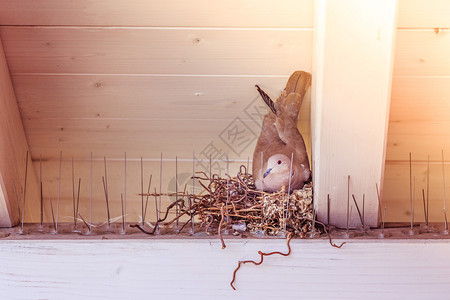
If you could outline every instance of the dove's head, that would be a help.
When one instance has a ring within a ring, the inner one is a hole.
[[[292,176],[290,168],[291,162],[290,158],[283,154],[275,154],[270,157],[267,162],[267,166],[263,173],[262,184],[262,188],[266,191],[270,192],[274,192],[280,190],[283,185],[287,187],[289,180],[289,174]]]
[[[288,188],[290,179],[291,179],[291,190],[302,188],[305,182],[309,180],[311,172],[310,173],[309,167],[304,164],[293,165],[291,170],[291,159],[287,156],[283,154],[275,154],[268,159],[266,168],[261,179],[256,182],[257,188],[269,192],[275,192],[280,190],[283,186],[287,189]]]
[[[290,166],[290,158],[283,154],[276,154],[271,156],[268,160],[267,164],[267,168],[264,173],[263,177],[264,179],[269,176],[273,178],[275,176],[285,176],[287,173],[287,177],[289,180]]]

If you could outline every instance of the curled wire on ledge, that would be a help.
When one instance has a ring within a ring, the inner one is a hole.
[[[255,265],[259,265],[263,264],[264,256],[268,256],[276,254],[284,256],[288,256],[292,253],[291,252],[290,242],[293,236],[293,235],[292,231],[288,234],[287,241],[288,252],[287,253],[283,253],[278,251],[267,253],[261,252],[263,251],[257,251],[260,256],[260,261],[258,262],[251,260],[239,261],[238,264],[237,268],[234,270],[233,274],[233,278],[230,284],[234,291],[235,290],[237,289],[234,286],[234,282],[236,278],[236,274],[239,269],[240,269],[241,265],[242,264],[251,263]]]

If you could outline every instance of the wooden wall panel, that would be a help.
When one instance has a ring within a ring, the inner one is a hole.
[[[450,122],[438,123],[440,122],[405,122],[400,122],[390,123],[389,127],[388,144],[390,148],[386,158],[389,160],[408,160],[409,152],[414,153],[416,158],[423,160],[429,155],[434,159],[440,159],[441,155],[441,150],[447,151],[450,150]]]
[[[261,113],[266,112],[263,101],[260,97],[254,85],[258,84],[275,100],[287,82],[288,76],[272,77],[182,76],[158,76],[144,75],[140,76],[130,75],[126,76],[118,75],[33,75],[24,74],[13,76],[13,80],[21,113],[24,118],[40,119],[57,118],[80,119],[96,119],[113,118],[175,120],[179,119],[202,120],[218,119],[231,121],[240,115],[242,119],[250,121],[254,117],[260,124],[261,116],[254,116],[248,114],[256,113],[258,109],[262,109]],[[309,115],[304,116],[309,119]]]
[[[145,28],[97,28],[39,27],[1,27],[0,33],[5,45],[5,52],[12,74],[21,73],[143,74],[205,74],[236,75],[248,74],[269,75],[288,75],[297,69],[309,71],[311,68],[312,30],[237,30],[177,29],[167,28],[163,29]]]
[[[2,46],[1,40],[0,43],[0,227],[8,227],[16,225],[21,219],[17,209],[16,195],[23,202],[25,172],[26,154],[28,150],[28,145],[17,104]],[[35,213],[34,209],[39,202],[39,185],[36,178],[30,158],[28,164],[26,198],[27,203],[26,216],[30,216]]]
[[[450,35],[446,30],[436,33],[432,28],[421,30],[397,30],[395,55],[394,76],[450,76],[450,58],[448,54],[450,47]]]
[[[450,2],[445,0],[399,0],[399,7],[398,26],[402,28],[450,28]]]
[[[420,176],[420,183],[423,187],[427,157],[432,161],[430,178],[431,182],[430,189],[431,196],[430,217],[434,221],[443,221],[442,209],[443,205],[442,177],[440,162],[443,149],[447,165],[449,160],[450,146],[450,85],[449,78],[450,62],[448,55],[450,48],[450,41],[447,29],[450,25],[449,13],[450,8],[449,1],[399,0],[399,14],[394,71],[395,76],[393,81],[388,136],[386,172],[384,184],[383,201],[387,207],[388,220],[409,221],[410,215],[409,190],[409,152],[412,152],[413,162],[413,171],[421,170],[416,176]],[[419,195],[416,203],[418,207],[415,214],[419,221],[423,222],[423,206]]]
[[[126,150],[131,157],[139,157],[143,155],[154,158],[159,156],[161,151],[173,156],[178,155],[184,157],[189,157],[193,150],[200,152],[212,142],[219,148],[229,152],[231,157],[251,156],[257,138],[260,132],[260,125],[252,121],[244,121],[240,119],[228,120],[171,120],[107,119],[91,120],[57,119],[26,119],[24,124],[29,136],[30,146],[35,159],[41,154],[47,159],[56,159],[60,149],[76,157],[86,157],[90,151],[99,152],[109,156],[119,156]],[[308,136],[309,121],[300,122],[301,130]],[[235,139],[241,140],[238,145]]]
[[[71,156],[80,157],[88,157],[90,151],[111,157],[121,157],[125,150],[133,159],[142,156],[157,158],[161,151],[170,156],[191,157],[193,149],[200,153],[212,141],[219,149],[227,149],[231,154],[233,150],[229,147],[225,143],[219,136],[227,128],[233,128],[235,123],[231,124],[229,120],[131,120],[125,119],[119,120],[115,119],[109,120],[105,119],[95,120],[45,119],[24,120],[24,124],[28,134],[32,152],[35,159],[41,154],[47,159],[59,159],[59,149]],[[251,148],[251,154],[257,137],[255,132],[260,126],[248,123],[237,122],[239,131],[250,127],[238,137],[252,144],[245,148],[246,154]],[[228,133],[224,132],[221,136],[228,142]]]
[[[241,27],[313,27],[313,0],[282,0],[277,2],[252,0],[210,1],[194,0],[190,1],[178,0],[159,1],[151,0],[99,0],[95,1],[83,0],[78,1],[62,0],[46,0],[42,1],[24,0],[16,1],[0,0],[0,25],[65,25],[88,26],[176,26]]]
[[[390,122],[394,123],[399,122],[414,122],[418,126],[425,122],[432,122],[441,123],[450,121],[450,77],[443,76],[437,77],[427,77],[396,77],[393,79],[390,115]],[[412,127],[411,134],[414,134],[414,127]],[[404,149],[407,152],[412,150]]]

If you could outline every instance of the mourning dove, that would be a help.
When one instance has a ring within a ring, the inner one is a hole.
[[[291,76],[288,81],[285,89],[275,103],[258,86],[256,86],[263,99],[269,107],[272,110],[264,116],[261,133],[258,140],[254,151],[252,169],[253,175],[257,189],[272,192],[278,191],[284,186],[287,191],[289,184],[289,177],[291,177],[290,184],[291,191],[297,189],[301,189],[310,178],[311,174],[309,167],[309,162],[304,141],[297,127],[297,123],[299,112],[305,93],[311,83],[311,74],[301,71],[296,71]],[[291,171],[291,157],[293,158]]]

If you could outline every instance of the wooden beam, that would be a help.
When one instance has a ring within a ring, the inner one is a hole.
[[[327,194],[331,197],[331,223],[341,227],[347,227],[347,180],[350,175],[350,204],[353,214],[350,215],[350,226],[358,225],[360,221],[351,197],[353,193],[361,206],[364,193],[366,202],[365,209],[366,225],[377,225],[378,207],[376,184],[380,187],[383,178],[386,140],[392,70],[393,50],[396,20],[396,1],[387,0],[381,1],[368,1],[351,0],[337,1],[317,0],[315,4],[316,16],[313,65],[312,138],[312,157],[314,169],[314,190],[318,216],[321,221],[327,222]]]
[[[25,160],[28,147],[26,138],[9,73],[2,45],[0,40],[0,227],[8,227],[16,225],[20,220],[17,208],[16,195],[14,189],[14,185],[16,186],[17,196],[21,204],[23,199],[25,168]],[[25,212],[25,218],[31,217],[31,213],[38,213],[37,211],[32,212],[31,206],[39,203],[39,191],[38,184],[34,168],[29,158],[27,188],[26,197],[29,205]]]
[[[447,240],[391,240],[382,242],[375,240],[351,241],[339,249],[331,247],[326,240],[292,240],[292,255],[285,257],[277,255],[265,257],[262,265],[256,266],[249,264],[242,265],[236,275],[235,292],[229,285],[238,260],[260,260],[257,251],[269,252],[276,251],[286,252],[286,241],[282,239],[241,239],[227,240],[227,249],[222,251],[219,239],[153,239],[101,240],[101,235],[94,240],[27,240],[13,241],[3,240],[0,244],[0,255],[3,261],[0,270],[0,290],[4,299],[21,298],[46,299],[61,298],[73,298],[94,299],[98,298],[127,299],[153,298],[176,299],[188,298],[241,299],[381,299],[440,299],[449,294],[448,271],[450,264],[448,258],[449,244]]]

